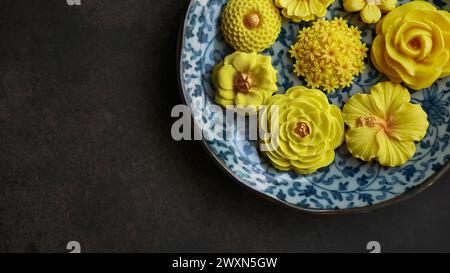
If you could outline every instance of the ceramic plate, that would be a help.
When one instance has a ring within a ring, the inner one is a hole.
[[[203,141],[207,150],[226,172],[243,185],[279,203],[304,211],[322,214],[335,214],[365,212],[392,204],[416,194],[432,184],[442,174],[449,168],[450,150],[450,77],[438,81],[432,87],[412,94],[413,102],[421,104],[428,114],[430,125],[425,141],[417,144],[417,153],[406,165],[396,168],[383,168],[377,162],[365,163],[351,157],[345,146],[339,147],[334,163],[312,175],[303,176],[293,172],[279,172],[257,151],[257,143],[250,141],[223,141],[219,140]],[[224,41],[220,32],[220,14],[228,0],[192,0],[188,8],[179,43],[179,76],[183,99],[192,111],[196,124],[202,123],[206,133],[211,133],[216,125],[214,113],[209,111],[207,106],[213,104],[214,91],[212,87],[211,76],[212,67],[233,51]],[[273,64],[279,72],[278,77],[280,93],[295,85],[306,85],[292,73],[292,61],[288,54],[288,49],[295,41],[298,30],[306,24],[290,23],[284,19],[282,31],[276,43],[263,53],[272,56]],[[367,61],[365,73],[356,79],[351,87],[329,94],[329,100],[340,108],[353,95],[359,93],[368,93],[371,87],[385,78]],[[359,13],[349,14],[343,10],[341,0],[330,6],[327,18],[342,17],[348,20],[350,24],[358,26],[363,31],[363,41],[370,45],[375,35],[374,27],[363,24],[359,19]],[[435,0],[431,2],[439,8],[450,10],[450,1]]]

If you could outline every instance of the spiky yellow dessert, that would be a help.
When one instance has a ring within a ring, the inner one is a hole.
[[[277,39],[281,30],[281,16],[279,11],[272,0],[230,0],[227,4],[223,12],[221,22],[221,28],[225,41],[236,50],[249,53],[252,52],[260,52],[270,47]]]
[[[427,119],[427,115],[420,105],[410,103],[411,97],[407,89],[401,85],[390,82],[381,82],[373,87],[370,94],[358,94],[352,97],[346,104],[343,109],[344,119],[348,127],[345,140],[349,151],[355,157],[365,161],[377,160],[381,165],[389,167],[401,166],[414,156],[416,150],[415,141],[420,141],[425,137],[429,124]]]
[[[295,58],[294,73],[298,76],[304,77],[309,87],[316,88],[323,88],[326,92],[331,92],[339,88],[349,86],[352,82],[353,78],[363,72],[364,68],[364,60],[367,56],[367,46],[361,42],[361,33],[357,27],[353,26],[349,27],[346,20],[338,17],[331,21],[323,20],[318,20],[311,26],[300,31],[297,43],[291,47],[290,53],[293,58]]]

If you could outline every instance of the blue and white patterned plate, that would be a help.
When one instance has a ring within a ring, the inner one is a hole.
[[[305,176],[290,172],[277,171],[258,151],[255,142],[247,141],[204,141],[206,149],[228,174],[249,188],[273,200],[297,209],[314,213],[333,214],[364,212],[400,201],[420,192],[430,185],[450,167],[450,148],[450,77],[439,81],[427,89],[413,93],[413,101],[422,105],[429,115],[430,127],[425,140],[417,145],[417,153],[406,165],[396,168],[385,168],[374,162],[365,163],[351,157],[344,146],[338,150],[335,162],[330,166],[312,175]],[[215,120],[214,113],[208,111],[207,106],[213,104],[214,92],[211,81],[211,73],[212,67],[233,51],[225,42],[220,33],[220,13],[228,0],[192,0],[187,12],[179,43],[180,86],[186,103],[192,111],[196,124],[202,123],[206,134],[214,131]],[[273,47],[264,53],[272,56],[273,62],[278,71],[279,89],[282,92],[295,85],[305,84],[292,73],[292,61],[288,55],[288,49],[295,41],[299,28],[304,25],[284,21],[281,35]],[[352,86],[329,95],[330,101],[340,107],[355,93],[369,92],[371,87],[384,78],[367,60],[365,73],[354,81]],[[363,31],[363,41],[370,45],[375,34],[373,26],[369,26],[360,22],[359,13],[349,14],[342,9],[342,0],[338,0],[330,8],[326,18],[343,17]],[[440,8],[450,10],[450,1],[434,0],[433,3]]]

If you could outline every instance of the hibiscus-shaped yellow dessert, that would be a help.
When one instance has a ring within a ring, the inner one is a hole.
[[[279,11],[272,0],[230,0],[222,13],[221,28],[225,41],[238,51],[247,52],[260,52],[270,47],[278,37],[281,30],[281,16]]]
[[[277,72],[272,65],[270,56],[265,56],[254,53],[236,52],[224,58],[223,62],[215,66],[213,70],[212,77],[213,83],[216,90],[215,97],[215,102],[223,107],[232,106],[238,106],[242,108],[252,108],[257,109],[271,96],[279,89],[276,84],[277,80]]]
[[[346,135],[346,145],[353,156],[364,161],[370,161],[374,159],[384,166],[391,167],[401,166],[414,156],[416,150],[415,141],[420,141],[425,137],[429,124],[427,119],[427,115],[420,105],[410,103],[411,98],[407,89],[401,85],[390,82],[381,82],[373,87],[370,94],[358,94],[352,97],[346,104],[343,109],[344,119],[348,127]]]
[[[310,21],[315,19],[318,17],[324,17],[327,12],[327,7],[335,0],[275,0],[276,5],[282,9],[282,13],[286,18],[290,19],[295,22],[306,21]]]
[[[263,138],[262,143],[269,147],[268,151],[263,151],[265,155],[269,158],[275,168],[285,171],[288,171],[292,169],[301,174],[308,174],[316,172],[320,168],[330,165],[334,161],[335,155],[335,149],[343,143],[344,137],[344,124],[342,114],[339,108],[329,104],[327,96],[319,90],[315,89],[308,89],[305,87],[293,87],[287,91],[285,95],[280,94],[269,98],[266,103],[267,107],[262,115],[261,122],[261,128],[266,128],[272,136],[271,140]],[[273,107],[277,107],[278,111],[278,118],[274,117]],[[276,123],[278,130],[274,132],[272,123]]]
[[[397,0],[344,0],[344,9],[349,12],[356,12],[360,11],[361,20],[365,23],[370,24],[376,23],[380,20],[382,16],[382,12],[386,13],[396,8],[397,4]]]
[[[371,53],[371,58],[374,65],[379,71],[387,75],[391,81],[398,83],[403,82],[413,89],[418,90],[430,87],[436,80],[450,75],[450,13],[446,11],[436,9],[433,5],[423,1],[414,1],[406,4],[395,9],[383,18],[379,23],[377,27],[377,35],[373,43]]]
[[[361,33],[357,27],[349,27],[346,20],[341,18],[337,18],[331,21],[327,21],[321,19],[313,23],[313,25],[300,31],[297,43],[291,47],[290,53],[292,57],[296,59],[294,66],[294,73],[298,76],[304,77],[307,82],[309,87],[316,88],[323,87],[326,91],[331,92],[340,87],[350,86],[354,77],[360,74],[364,69],[364,60],[367,56],[367,46],[361,42]]]

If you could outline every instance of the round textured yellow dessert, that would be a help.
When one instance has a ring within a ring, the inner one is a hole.
[[[341,18],[337,18],[331,21],[321,20],[316,21],[313,25],[300,31],[297,43],[291,47],[290,54],[296,60],[294,66],[294,73],[298,76],[304,77],[309,87],[316,88],[323,88],[325,91],[330,92],[342,87],[350,86],[354,77],[363,72],[364,68],[364,60],[367,56],[367,46],[361,42],[361,33],[357,27],[347,25],[347,21]]]
[[[371,58],[374,65],[378,70],[388,76],[391,81],[397,83],[403,82],[413,89],[418,90],[430,87],[437,79],[450,76],[450,13],[446,11],[436,9],[432,4],[422,1],[414,1],[408,3],[393,10],[380,21],[377,26],[377,35],[373,43],[371,50]]]
[[[272,0],[230,0],[224,10],[222,15],[221,24],[221,28],[225,41],[235,49],[239,51],[250,53],[251,52],[260,52],[270,47],[277,39],[281,30],[281,16],[279,11]]]
[[[381,82],[373,87],[370,94],[358,94],[352,97],[345,105],[343,109],[344,119],[348,128],[345,139],[348,149],[354,157],[358,158],[364,161],[370,161],[374,159],[384,166],[391,167],[401,166],[414,156],[416,150],[415,141],[420,141],[425,137],[429,124],[427,119],[427,115],[420,105],[410,103],[410,94],[406,88],[401,85],[390,82]]]
[[[254,53],[236,52],[225,57],[224,61],[217,65],[213,68],[212,77],[213,83],[216,90],[215,97],[215,102],[223,107],[232,106],[239,106],[242,108],[257,108],[265,102],[267,98],[273,95],[278,89],[277,84],[277,72],[272,65],[270,56],[265,56]]]
[[[275,168],[284,171],[294,170],[301,174],[310,174],[315,172],[320,168],[328,166],[334,161],[335,155],[335,149],[343,143],[344,137],[344,124],[342,114],[339,108],[329,104],[327,96],[319,90],[315,89],[308,89],[305,87],[293,87],[284,94],[275,95],[267,100],[267,107],[260,118],[261,128],[269,128],[265,130],[272,135],[272,139],[263,138],[262,143],[269,147],[268,151],[262,151],[270,160]],[[278,109],[278,117],[274,113],[274,106]]]
[[[310,21],[315,19],[318,17],[324,17],[327,12],[327,7],[335,0],[275,0],[276,5],[282,9],[283,16],[295,22],[306,21]]]

